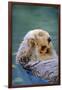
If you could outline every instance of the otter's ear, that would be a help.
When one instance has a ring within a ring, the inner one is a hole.
[[[31,38],[29,39],[28,40],[28,44],[30,47],[34,47],[35,45],[35,39]]]

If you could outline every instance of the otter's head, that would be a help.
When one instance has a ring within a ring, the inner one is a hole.
[[[35,32],[37,33],[34,34],[35,38],[33,38],[29,39],[31,47],[32,48],[34,49],[32,50],[36,49],[36,53],[38,53],[39,57],[42,59],[49,59],[52,54],[52,45],[51,38],[48,32],[47,32],[43,30],[39,30]]]

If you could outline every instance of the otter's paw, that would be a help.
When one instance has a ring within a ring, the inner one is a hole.
[[[23,56],[24,57],[19,57],[16,61],[16,63],[19,63],[23,65],[27,64],[30,60],[29,57]]]

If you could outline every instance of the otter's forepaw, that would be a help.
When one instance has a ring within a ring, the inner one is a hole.
[[[29,57],[24,56],[19,58],[16,60],[16,63],[19,63],[23,65],[27,64],[30,60]]]

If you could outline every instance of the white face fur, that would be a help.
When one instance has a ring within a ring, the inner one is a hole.
[[[36,55],[37,53],[38,58],[45,60],[45,59],[49,59],[51,57],[52,51],[52,47],[51,38],[48,32],[47,32],[43,30],[33,30],[32,32],[31,30],[33,37],[34,35],[35,39],[34,38],[32,39],[31,37],[32,42],[31,40],[31,44],[32,44],[36,45],[34,47]]]

